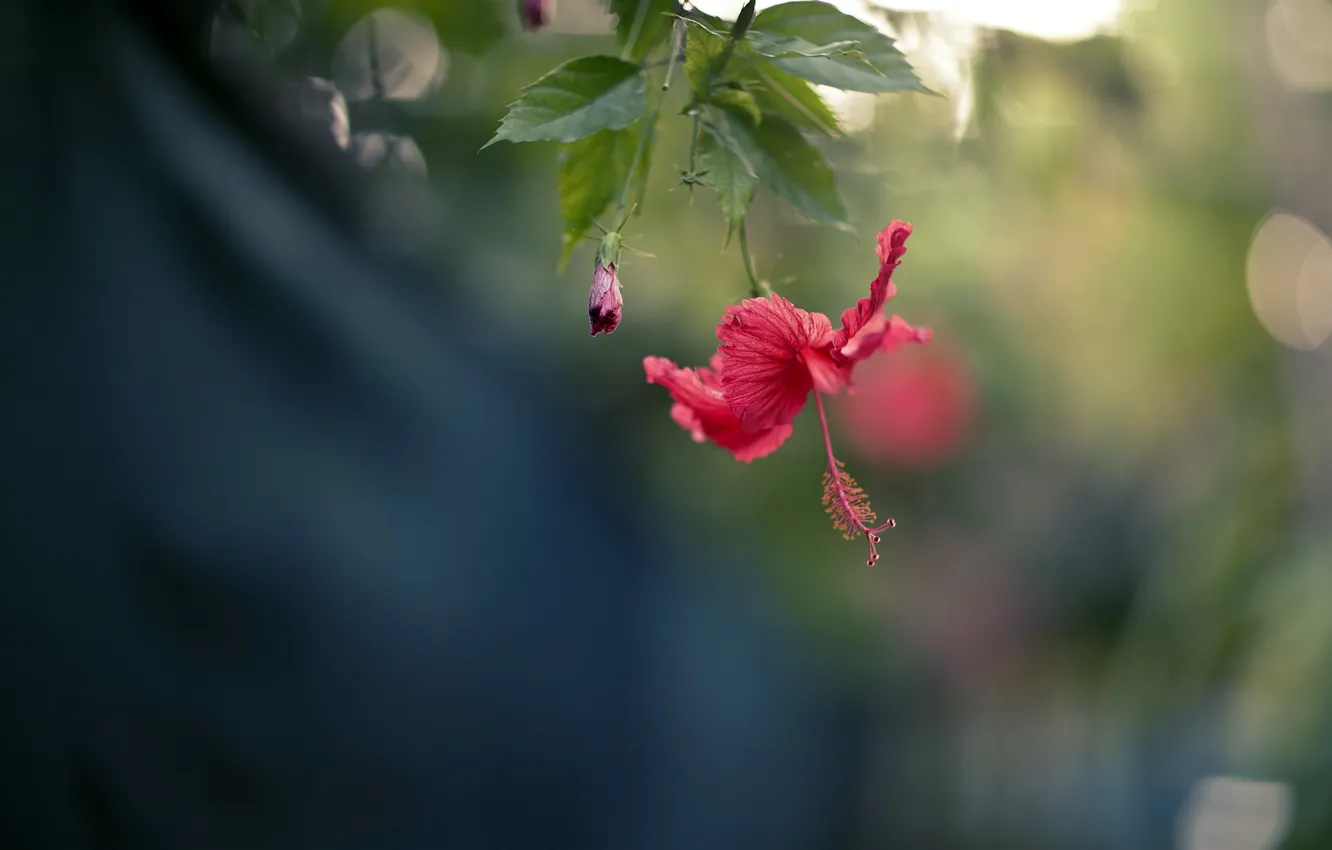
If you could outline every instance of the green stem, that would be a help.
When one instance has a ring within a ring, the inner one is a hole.
[[[664,93],[653,103],[648,104],[643,117],[644,125],[628,174],[617,199],[617,219],[621,218],[628,204],[630,189],[643,162],[646,146],[655,132],[657,121],[666,98]],[[683,21],[676,20],[676,40],[672,48],[672,54],[661,89],[663,93],[667,91],[676,66],[677,47],[683,38]],[[648,5],[647,0],[642,1],[631,34],[626,46],[626,56],[636,37],[642,22],[644,11]]]
[[[644,126],[628,174],[619,194],[617,202],[618,208],[617,219],[620,219],[628,203],[630,190],[636,176],[643,161],[646,146],[655,131],[657,121],[665,99],[664,95],[656,99],[655,103],[649,105],[643,117]]]
[[[771,294],[771,289],[767,284],[759,279],[755,271],[751,254],[749,248],[747,236],[747,219],[742,219],[739,228],[739,246],[750,283],[752,297],[761,298]]]
[[[648,139],[652,131],[656,116],[656,111],[649,116],[645,116],[644,120],[645,124],[636,149],[633,160],[624,184],[619,193],[617,201],[618,207],[617,220],[627,206],[629,193],[642,160]]]
[[[698,143],[700,135],[701,125],[701,114],[695,113],[693,117],[689,154],[688,166],[689,174],[692,175],[696,172],[696,162]]]
[[[682,55],[685,33],[685,25],[683,19],[676,19],[674,26],[674,30],[670,56],[665,80],[662,86],[662,91],[668,90],[677,62]]]

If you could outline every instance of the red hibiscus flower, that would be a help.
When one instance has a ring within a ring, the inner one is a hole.
[[[824,438],[828,464],[824,479],[824,503],[836,526],[849,540],[862,533],[868,541],[870,565],[877,559],[878,533],[894,525],[891,519],[879,525],[865,495],[832,452],[822,394],[834,395],[851,384],[854,366],[881,350],[894,351],[906,342],[924,343],[931,337],[928,329],[915,329],[898,317],[885,318],[883,304],[896,293],[891,274],[901,261],[912,226],[896,220],[879,234],[877,250],[881,266],[868,295],[841,315],[842,326],[834,331],[827,316],[802,310],[778,295],[749,299],[727,309],[716,332],[721,344],[708,369],[681,369],[665,358],[649,357],[644,362],[648,382],[664,386],[673,398],[672,418],[698,441],[709,439],[732,452],[736,459],[746,463],[772,453],[792,434],[794,418],[802,411],[812,389]]]

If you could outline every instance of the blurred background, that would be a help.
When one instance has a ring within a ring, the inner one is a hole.
[[[317,76],[298,96],[364,167],[396,172],[439,202],[438,212],[386,235],[451,254],[502,332],[525,335],[548,354],[542,372],[607,429],[598,436],[627,460],[611,473],[640,492],[656,524],[771,590],[836,684],[864,709],[850,845],[859,848],[1332,848],[1332,388],[1332,1],[1310,0],[835,0],[835,5],[890,32],[936,96],[827,93],[846,133],[822,147],[836,168],[855,234],[806,224],[761,191],[749,221],[759,274],[800,306],[835,316],[864,294],[877,269],[872,238],[893,217],[915,225],[891,310],[935,330],[934,342],[862,366],[859,395],[834,401],[830,414],[839,451],[883,515],[897,518],[876,568],[866,568],[860,544],[843,542],[821,511],[822,444],[810,410],[779,454],[745,466],[712,445],[696,445],[669,419],[666,393],[643,383],[644,355],[700,366],[715,348],[714,324],[749,286],[711,195],[674,185],[686,158],[687,124],[666,111],[645,206],[625,231],[656,259],[625,257],[623,323],[613,336],[588,339],[585,305],[595,246],[580,249],[563,275],[554,146],[500,144],[479,152],[521,87],[572,55],[617,51],[602,0],[560,0],[547,28],[524,33],[513,3],[273,0],[257,28],[220,15],[212,48],[225,61],[265,56],[300,77]],[[704,12],[734,17],[740,0],[699,0]]]

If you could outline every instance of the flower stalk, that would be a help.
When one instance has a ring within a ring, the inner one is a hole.
[[[756,273],[748,243],[747,235],[746,220],[742,218],[739,228],[739,247],[750,284],[751,296],[757,298],[765,297],[771,294],[771,289],[768,284],[760,279]]]

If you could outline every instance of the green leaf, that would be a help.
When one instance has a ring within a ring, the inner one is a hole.
[[[625,48],[627,58],[640,62],[653,50],[669,39],[674,22],[672,15],[676,9],[676,0],[609,0],[609,10],[617,16],[616,32],[619,43]]]
[[[770,64],[765,63],[755,70],[753,77],[754,83],[748,88],[762,111],[776,113],[801,128],[835,136],[841,134],[840,124],[836,116],[820,95],[812,89],[809,83]]]
[[[761,121],[761,112],[752,94],[746,91],[744,85],[734,80],[718,79],[717,71],[728,51],[729,35],[721,35],[706,23],[690,20],[685,52],[685,69],[697,103],[711,103],[738,109],[751,115],[754,123]],[[691,109],[697,104],[691,104]]]
[[[715,32],[705,25],[696,21],[686,21],[689,25],[686,37],[684,66],[693,92],[700,100],[707,101],[710,97],[713,71],[726,50],[727,36]]]
[[[817,148],[810,144],[793,124],[776,114],[765,114],[761,124],[754,125],[743,112],[713,106],[707,112],[709,132],[751,166],[763,185],[802,214],[815,221],[845,226],[846,214],[838,193],[833,172]]]
[[[747,0],[737,16],[730,30],[729,36],[733,39],[738,41],[744,38],[754,20],[756,7],[756,0]]]
[[[869,24],[842,12],[827,3],[806,0],[769,7],[756,17],[748,39],[756,50],[785,58],[771,58],[772,65],[809,81],[847,90],[880,93],[913,90],[929,93],[891,39]]]
[[[566,62],[525,88],[519,100],[512,104],[495,135],[483,148],[503,139],[513,142],[549,141],[573,142],[605,129],[621,129],[643,116],[646,106],[646,88],[644,75],[638,66],[611,56],[586,56]]]
[[[740,111],[747,115],[754,124],[760,123],[762,119],[760,108],[753,94],[743,88],[735,86],[715,87],[711,97],[711,102],[717,105]]]
[[[795,126],[779,116],[769,115],[752,132],[752,137],[764,154],[758,165],[764,184],[775,194],[788,202],[798,211],[817,221],[838,224],[846,224],[846,212],[839,196],[833,172],[818,149],[808,142]]]
[[[800,38],[756,31],[751,34],[750,43],[755,52],[762,56],[770,58],[819,58],[842,57],[863,60],[863,54],[859,41],[839,41],[828,44],[815,44]]]
[[[726,140],[718,137],[711,132],[705,132],[699,147],[699,160],[706,170],[701,174],[700,182],[717,193],[720,209],[728,225],[726,240],[727,246],[733,233],[743,220],[758,184],[758,178],[751,165],[738,150],[731,147]]]
[[[626,183],[634,166],[635,154],[639,152],[644,126],[640,123],[621,130],[603,130],[586,138],[560,146],[558,173],[561,215],[565,224],[560,269],[563,270],[577,244],[592,226],[592,219],[597,217],[616,199]],[[648,170],[646,166],[650,158],[650,144],[644,144],[627,200],[630,204],[641,194]]]

